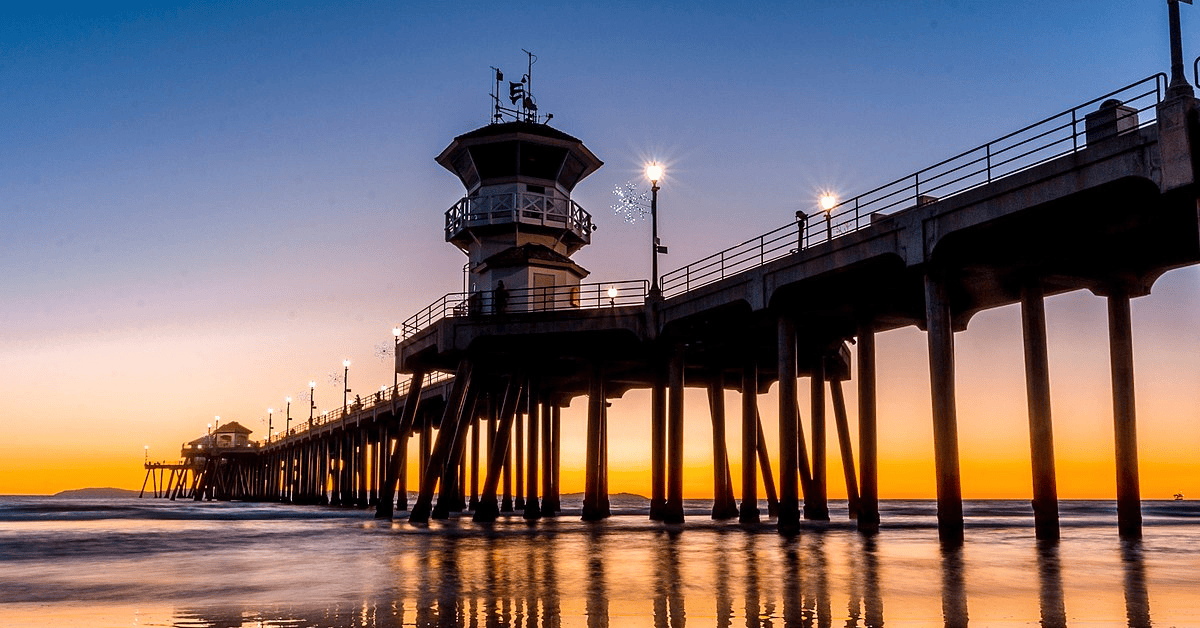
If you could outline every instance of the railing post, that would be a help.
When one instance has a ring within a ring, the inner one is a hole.
[[[1072,130],[1073,148],[1073,152],[1079,150],[1078,141],[1077,116],[1076,108],[1071,110],[1072,120]]]
[[[915,190],[914,199],[919,199],[920,195],[919,188],[919,172],[913,175],[915,180],[914,187]]]
[[[760,246],[760,265],[765,264],[765,243],[764,236],[759,236]]]
[[[720,251],[720,264],[721,278],[724,279],[725,277],[725,251]]]
[[[991,143],[985,145],[986,152],[986,156],[987,178],[988,183],[991,183],[992,179],[991,170],[992,169],[991,162],[991,154],[990,149]]]

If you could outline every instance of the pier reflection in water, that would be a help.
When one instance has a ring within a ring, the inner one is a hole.
[[[872,627],[889,625],[1015,625],[1066,626],[1080,621],[1089,625],[1151,626],[1153,615],[1144,546],[1106,537],[1084,541],[1107,550],[1088,555],[1070,542],[1035,541],[1030,534],[982,533],[988,540],[963,546],[941,546],[927,530],[864,537],[847,529],[807,531],[792,539],[768,531],[750,532],[703,526],[669,530],[637,521],[611,521],[606,524],[544,523],[539,528],[501,524],[478,538],[454,530],[398,531],[391,540],[391,581],[364,602],[309,610],[296,603],[290,613],[249,615],[235,612],[225,618],[200,609],[176,615],[176,625],[392,626],[397,625],[508,628],[640,626],[663,628],[691,626],[804,627]],[[1195,596],[1180,579],[1178,594]]]
[[[1192,626],[1200,611],[1195,579],[1200,563],[1200,511],[1187,510],[1154,519],[1141,541],[1120,541],[1106,521],[1111,506],[1079,505],[1060,542],[1036,541],[1031,526],[1006,523],[1005,503],[991,503],[974,519],[965,545],[941,546],[928,505],[893,505],[887,526],[875,537],[857,534],[852,523],[811,524],[794,537],[780,536],[770,524],[750,530],[693,516],[683,527],[665,527],[638,514],[620,514],[598,525],[560,517],[531,525],[514,517],[486,526],[453,519],[425,527],[374,522],[356,512],[228,504],[195,506],[185,518],[154,518],[153,511],[132,517],[78,520],[78,511],[50,521],[41,505],[28,520],[0,521],[0,626],[80,625],[263,626],[328,627],[441,626],[503,628],[600,627],[842,627],[926,625],[1127,626]]]

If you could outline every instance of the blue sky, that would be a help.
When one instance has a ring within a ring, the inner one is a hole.
[[[352,360],[363,391],[391,381],[387,364],[373,355],[394,324],[461,284],[462,254],[442,240],[443,212],[462,195],[458,181],[432,161],[452,137],[487,123],[491,65],[517,77],[525,70],[524,47],[536,53],[535,94],[555,126],[582,139],[607,165],[576,189],[576,200],[595,215],[600,232],[577,258],[598,281],[648,276],[645,224],[627,225],[609,209],[612,187],[637,177],[644,158],[662,159],[669,167],[661,198],[661,235],[672,253],[661,262],[666,271],[787,222],[796,209],[814,209],[818,190],[829,187],[848,197],[1169,67],[1165,1],[966,2],[924,1],[765,2],[349,3],[272,2],[63,4],[0,10],[0,214],[0,295],[0,384],[15,419],[50,421],[72,431],[80,414],[97,414],[172,448],[217,413],[254,423],[263,409]],[[1200,50],[1195,8],[1184,5],[1187,69]],[[1168,312],[1195,311],[1187,290],[1166,297]],[[111,434],[106,446],[128,447],[129,434]],[[51,446],[39,430],[24,435],[32,445]]]

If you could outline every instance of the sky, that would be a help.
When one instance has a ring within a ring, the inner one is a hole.
[[[341,403],[333,377],[350,358],[350,387],[367,393],[392,382],[391,362],[378,353],[391,342],[391,328],[445,293],[461,290],[464,255],[443,239],[443,213],[464,194],[458,180],[432,160],[454,137],[488,123],[492,65],[515,77],[525,72],[525,48],[536,54],[534,94],[556,127],[581,139],[606,165],[576,188],[573,198],[592,214],[599,231],[575,258],[598,282],[648,277],[647,224],[627,224],[610,209],[614,186],[633,180],[651,158],[667,165],[659,205],[664,272],[787,223],[796,209],[814,210],[821,189],[850,197],[1168,68],[1167,5],[1162,0],[761,2],[319,3],[242,2],[45,4],[0,8],[0,394],[6,402],[0,417],[0,493],[44,493],[89,486],[140,487],[143,457],[167,461],[219,415],[265,435],[267,413],[317,380],[317,404],[324,411]],[[1143,495],[1200,494],[1200,298],[1200,271],[1172,270],[1133,305],[1137,407]],[[1031,492],[1019,311],[1010,307],[980,314],[957,336],[959,427],[964,496],[1029,498]],[[1115,488],[1105,306],[1095,295],[1074,292],[1046,302],[1060,496],[1112,498]],[[928,365],[923,333],[903,328],[878,336],[881,494],[886,498],[934,495]],[[611,433],[639,436],[610,444],[612,491],[649,492],[647,394],[635,391],[613,404]],[[711,495],[711,439],[703,394],[689,390],[686,435],[687,495]],[[581,459],[583,407],[579,399],[566,412],[564,461]],[[1182,5],[1188,72],[1200,48],[1198,9]],[[830,494],[844,493],[831,431]],[[735,399],[730,396],[729,450],[739,452]],[[583,488],[578,469],[564,467],[564,492]],[[769,439],[773,439],[774,396],[761,399]]]

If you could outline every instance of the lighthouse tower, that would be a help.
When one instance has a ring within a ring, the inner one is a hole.
[[[603,163],[576,138],[548,126],[549,116],[540,116],[530,94],[528,74],[518,83],[510,83],[509,91],[514,108],[504,107],[498,93],[504,76],[496,70],[495,111],[490,124],[456,137],[435,160],[460,178],[467,194],[446,212],[444,237],[468,255],[469,308],[472,313],[518,312],[578,307],[580,281],[589,274],[570,257],[589,242],[594,228],[590,214],[570,198],[574,187]]]

